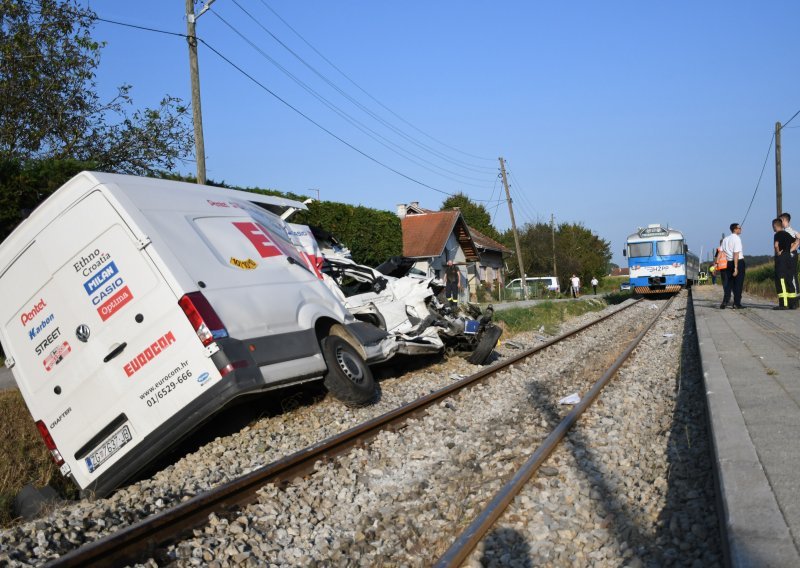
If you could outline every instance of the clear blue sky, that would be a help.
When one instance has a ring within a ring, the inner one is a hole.
[[[537,220],[580,222],[613,244],[614,261],[624,265],[621,250],[625,237],[637,227],[660,221],[684,231],[691,249],[705,257],[732,221],[741,221],[751,200],[776,121],[786,122],[800,107],[798,60],[800,5],[797,1],[559,2],[420,2],[236,0],[252,16],[324,76],[384,120],[428,148],[415,145],[359,109],[277,43],[231,0],[219,0],[198,20],[198,35],[296,108],[365,153],[412,178],[446,192],[464,191],[475,200],[498,200],[497,156],[508,161],[518,225]],[[419,201],[423,207],[438,208],[445,196],[390,172],[339,142],[279,102],[201,45],[199,52],[208,177],[219,181],[303,193],[319,188],[321,198],[393,210],[397,203]],[[109,96],[118,84],[130,83],[136,104],[154,106],[165,93],[190,100],[187,47],[184,39],[124,28],[100,22],[93,35],[106,42],[97,79],[102,93]],[[183,0],[88,1],[100,17],[182,33],[186,32]],[[775,215],[774,157],[772,153],[742,234],[746,254],[768,254],[772,247],[770,221]],[[783,132],[783,206],[800,220],[800,127],[800,115]],[[413,163],[366,135],[293,82],[228,27],[219,16],[332,104],[404,151],[416,154]],[[274,10],[320,52],[372,96],[425,134],[396,118],[358,89],[293,33],[267,6]],[[510,226],[506,204],[488,203],[500,230]]]

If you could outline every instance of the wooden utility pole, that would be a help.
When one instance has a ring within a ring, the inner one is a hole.
[[[557,278],[556,257],[555,233],[554,216],[551,212],[551,226],[552,240],[553,262],[553,276]]]
[[[189,55],[193,119],[196,154],[196,175],[198,184],[206,184],[206,177],[205,156],[200,93],[199,70],[197,54],[196,21],[201,15],[207,11],[214,0],[208,0],[199,13],[195,15],[194,10],[194,0],[185,0],[187,24],[187,40],[189,48]]]
[[[777,210],[776,217],[780,216],[782,212],[782,186],[781,163],[781,123],[776,121],[775,130],[775,157],[776,179],[776,204]]]
[[[519,238],[516,226],[507,178],[504,159],[499,156],[499,160],[503,184],[505,189],[512,227],[515,243],[521,279],[524,300],[528,300],[527,284]]]

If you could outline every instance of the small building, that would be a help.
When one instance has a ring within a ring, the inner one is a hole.
[[[504,281],[504,256],[511,252],[504,246],[476,230],[468,227],[459,210],[434,211],[421,208],[418,202],[397,205],[397,213],[400,218],[403,236],[403,256],[415,260],[414,268],[431,277],[442,278],[447,261],[452,260],[459,268],[462,274],[462,301],[474,301],[477,297],[477,293],[480,282],[486,282],[491,286],[498,285],[502,286]]]
[[[490,290],[505,286],[505,258],[511,255],[512,251],[503,245],[485,235],[476,229],[470,227],[470,232],[478,250],[479,260],[475,265],[476,277],[476,287],[482,283],[486,285]]]

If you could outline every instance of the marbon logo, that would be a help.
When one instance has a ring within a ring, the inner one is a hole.
[[[170,331],[161,337],[126,364],[123,368],[128,378],[131,377],[143,367],[155,358],[165,349],[176,341],[173,332]]]
[[[31,309],[30,311],[24,312],[21,316],[21,322],[23,326],[26,326],[28,322],[33,321],[36,317],[47,305],[43,299],[40,299]]]

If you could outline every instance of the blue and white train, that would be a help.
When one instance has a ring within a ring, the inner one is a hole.
[[[630,284],[633,291],[640,294],[667,293],[676,292],[697,282],[699,275],[699,258],[688,250],[682,233],[677,230],[663,227],[657,224],[651,224],[628,236],[623,254],[628,258]]]

